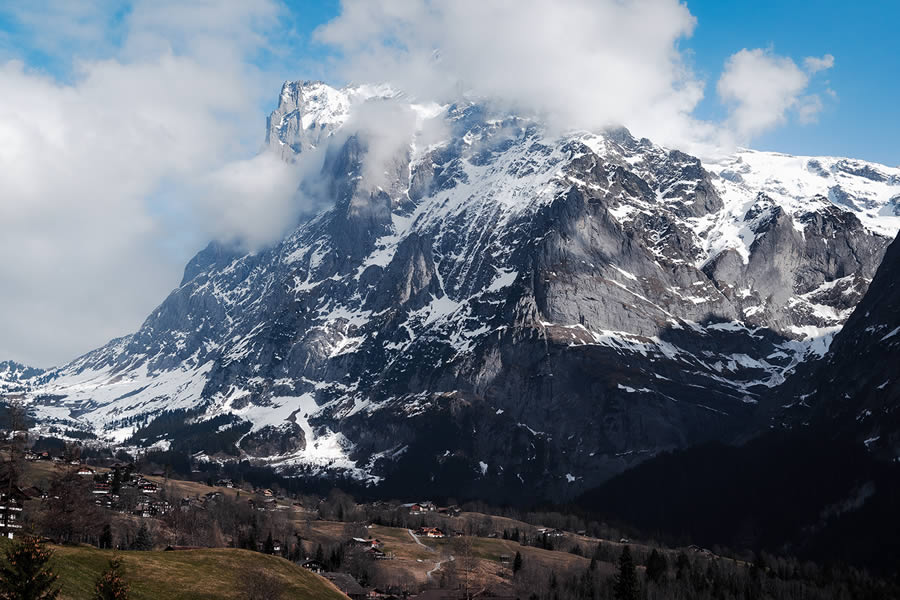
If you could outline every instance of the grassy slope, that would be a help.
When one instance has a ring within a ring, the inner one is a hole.
[[[280,581],[284,596],[290,598],[323,600],[347,598],[326,580],[281,558],[238,549],[205,549],[173,552],[120,552],[125,578],[131,586],[130,599],[135,600],[147,600],[165,598],[172,600],[237,599],[245,598],[248,574],[259,571]],[[67,600],[90,599],[97,578],[106,567],[114,552],[86,546],[74,547],[54,547],[53,568],[58,575],[62,588],[61,598]]]

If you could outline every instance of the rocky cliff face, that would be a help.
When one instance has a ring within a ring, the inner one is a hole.
[[[558,497],[573,494],[661,450],[740,435],[753,428],[757,401],[803,363],[820,357],[866,289],[890,240],[900,226],[891,201],[900,191],[900,170],[842,159],[800,158],[745,150],[714,164],[634,138],[626,130],[549,135],[539,123],[515,115],[494,114],[481,105],[421,106],[387,89],[334,89],[320,83],[287,83],[268,125],[266,148],[289,161],[316,160],[321,167],[302,187],[327,197],[333,208],[303,222],[279,244],[248,254],[213,243],[187,265],[182,283],[150,316],[140,329],[39,378],[33,404],[38,418],[89,429],[121,443],[142,423],[166,410],[188,409],[194,422],[225,414],[246,430],[238,444],[246,458],[290,472],[346,474],[370,482],[416,481],[457,494],[497,489]],[[360,115],[406,115],[410,135],[380,129]]]
[[[834,340],[823,360],[801,374],[795,401],[787,407],[787,415],[800,422],[802,427],[814,427],[832,435],[848,437],[863,443],[875,456],[891,461],[900,460],[900,237],[890,245],[867,292]]]

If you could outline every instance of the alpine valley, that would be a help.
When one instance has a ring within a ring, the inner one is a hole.
[[[40,430],[65,436],[90,434],[117,446],[184,450],[200,461],[246,461],[290,476],[350,479],[385,494],[475,497],[501,502],[569,499],[656,455],[709,442],[742,443],[772,428],[821,427],[823,431],[847,430],[891,461],[898,457],[897,361],[886,360],[870,378],[856,348],[899,343],[897,305],[880,302],[897,280],[869,286],[900,226],[900,169],[844,158],[792,156],[744,149],[710,162],[637,138],[624,129],[558,132],[535,120],[470,101],[444,106],[419,103],[386,87],[333,88],[318,82],[286,82],[267,126],[264,149],[295,167],[301,182],[295,198],[305,213],[281,240],[262,249],[242,250],[240,244],[212,242],[188,263],[181,283],[135,332],[48,372],[0,363],[0,391],[25,399]],[[853,328],[828,348],[846,322]],[[838,369],[855,375],[829,382]]]

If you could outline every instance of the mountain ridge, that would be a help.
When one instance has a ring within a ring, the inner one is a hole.
[[[896,214],[900,170],[858,161],[743,151],[713,164],[633,138],[625,129],[549,136],[536,121],[464,102],[446,107],[420,105],[385,87],[336,90],[318,82],[286,83],[267,125],[266,148],[288,161],[319,160],[314,186],[333,204],[272,246],[245,255],[213,242],[187,265],[182,283],[147,319],[140,330],[32,380],[31,402],[40,421],[90,430],[121,444],[146,422],[168,410],[200,410],[198,421],[225,413],[252,425],[238,445],[244,458],[289,472],[345,474],[374,484],[408,472],[438,473],[451,488],[462,479],[476,491],[501,482],[515,493],[520,489],[551,497],[570,496],[656,453],[714,439],[728,440],[760,426],[758,402],[803,363],[820,358],[868,286],[900,218]],[[414,126],[410,138],[393,143],[374,129],[354,125],[354,111],[404,115]],[[430,127],[444,133],[438,141],[426,134]]]

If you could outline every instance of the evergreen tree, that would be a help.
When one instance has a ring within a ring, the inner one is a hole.
[[[99,547],[102,549],[108,549],[112,548],[113,541],[112,536],[111,527],[109,523],[104,525],[99,541]]]
[[[263,553],[268,554],[274,554],[274,542],[273,537],[271,531],[270,531],[264,543],[263,548]]]
[[[523,565],[523,560],[520,552],[517,551],[514,558],[512,568],[514,574],[518,573],[522,569]]]
[[[153,540],[146,523],[142,523],[132,543],[132,549],[134,550],[147,551],[152,550],[153,544]]]
[[[58,597],[59,588],[54,585],[58,577],[49,568],[47,564],[52,556],[52,551],[48,550],[36,537],[27,536],[9,544],[5,553],[5,561],[0,568],[0,600],[51,600]]]
[[[665,556],[654,548],[651,553],[647,561],[646,568],[647,576],[652,580],[657,583],[665,576],[668,566]]]
[[[119,494],[121,490],[122,479],[122,475],[119,468],[115,468],[110,488],[110,494]]]
[[[129,587],[125,582],[121,573],[121,560],[118,558],[113,558],[109,563],[109,567],[97,580],[95,584],[95,589],[93,600],[127,600]]]
[[[317,547],[315,555],[315,560],[321,565],[323,565],[325,561],[324,551],[322,546],[320,542]]]
[[[619,572],[616,578],[614,588],[614,597],[618,600],[637,600],[638,596],[638,583],[634,564],[629,547],[626,545],[623,550],[619,560]]]

